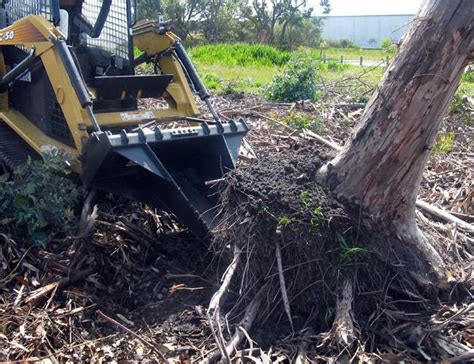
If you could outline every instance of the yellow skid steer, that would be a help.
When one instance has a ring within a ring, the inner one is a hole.
[[[167,210],[173,214],[198,236],[204,236],[216,223],[216,194],[206,182],[218,179],[227,171],[235,167],[240,145],[248,129],[243,121],[222,122],[213,107],[208,93],[178,37],[171,32],[171,23],[159,18],[151,21],[135,22],[136,3],[131,0],[0,0],[0,162],[8,169],[26,161],[29,156],[40,155],[53,149],[58,150],[67,158],[86,186],[109,192]],[[197,118],[199,111],[194,98],[194,92],[206,103],[213,118],[207,122]],[[137,76],[135,67],[145,62],[154,64],[155,74]],[[180,127],[166,128],[170,121],[182,122]],[[162,101],[149,103],[142,99],[158,99]],[[159,105],[152,109],[143,106],[148,104]]]

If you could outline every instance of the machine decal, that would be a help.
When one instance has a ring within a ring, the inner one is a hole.
[[[13,40],[14,38],[14,31],[8,31],[4,33],[0,33],[0,41],[4,41]]]
[[[120,113],[120,116],[123,121],[136,121],[154,119],[155,117],[154,113],[152,111],[149,111],[145,112],[128,112]]]
[[[0,45],[13,45],[25,43],[41,42],[48,41],[34,25],[27,21],[20,21],[0,32]]]

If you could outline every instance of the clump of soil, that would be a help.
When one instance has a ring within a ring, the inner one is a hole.
[[[231,310],[237,317],[253,297],[265,287],[265,298],[256,319],[259,325],[278,325],[277,335],[267,333],[263,341],[271,341],[285,336],[310,325],[318,332],[328,331],[334,318],[338,289],[343,279],[349,275],[354,277],[359,273],[370,279],[372,268],[368,269],[371,254],[363,233],[346,213],[340,204],[327,195],[323,187],[316,182],[316,171],[330,157],[317,147],[300,145],[289,151],[260,156],[259,161],[245,168],[240,168],[229,173],[222,191],[221,223],[214,235],[213,248],[218,252],[232,253],[229,243],[234,250],[240,251],[244,258],[237,271],[234,290],[238,295],[232,300],[238,303]],[[287,309],[291,310],[291,323],[288,317]],[[281,255],[281,265],[278,261],[277,255]],[[285,292],[289,300],[285,304]],[[374,285],[381,280],[373,279]]]

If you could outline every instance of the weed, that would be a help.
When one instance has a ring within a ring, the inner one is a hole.
[[[449,112],[453,113],[460,112],[463,110],[464,106],[463,100],[464,96],[461,92],[457,92],[454,96],[449,107]]]
[[[461,81],[467,83],[474,83],[474,68],[469,68],[462,76]]]
[[[289,225],[295,221],[295,218],[285,215],[278,217],[277,230],[280,231],[284,229],[289,226]]]
[[[308,114],[299,112],[292,112],[283,119],[282,122],[287,125],[295,129],[308,129],[316,133],[321,134],[325,134],[325,129],[321,119],[312,117]]]
[[[257,214],[261,215],[262,214],[270,214],[268,205],[262,204],[258,207]]]
[[[300,200],[303,205],[307,208],[310,207],[312,201],[309,195],[309,191],[305,190],[306,191],[301,192],[300,196]]]
[[[445,154],[450,153],[453,149],[454,143],[455,133],[452,132],[447,134],[441,135],[439,136],[437,141],[433,148],[433,152],[436,154]]]
[[[367,104],[370,99],[370,96],[368,95],[357,95],[359,96],[355,96],[351,98],[350,98],[349,102],[352,103],[358,103]]]
[[[81,195],[81,190],[69,179],[64,175],[69,173],[69,166],[61,154],[44,156],[44,162],[30,160],[24,165],[15,169],[13,179],[9,181],[6,175],[0,176],[0,220],[11,219],[15,222],[15,233],[27,237],[33,244],[45,246],[49,238],[49,233],[58,232],[66,234],[70,233],[74,220],[73,207]]]
[[[248,66],[280,66],[286,64],[290,58],[290,53],[286,51],[282,51],[270,46],[261,44],[256,44],[236,43],[234,44],[219,44],[205,45],[194,48],[190,51],[191,56],[194,61],[207,64],[217,64]]]
[[[350,68],[350,65],[346,64],[342,64],[339,62],[333,61],[329,61],[326,66],[328,71],[333,72],[341,72]],[[321,65],[320,64],[320,68],[325,66]]]
[[[321,219],[324,217],[323,211],[323,207],[320,205],[318,205],[318,206],[314,208],[312,212],[313,216],[318,218]]]
[[[229,95],[238,93],[239,91],[243,89],[243,82],[240,80],[231,80],[224,83],[224,84],[221,92],[225,95]]]
[[[351,247],[347,242],[344,236],[336,232],[336,240],[339,245],[340,251],[340,265],[343,266],[348,265],[354,263],[355,259],[362,254],[370,252],[367,248],[361,247]]]
[[[311,210],[310,226],[312,230],[313,229],[317,228],[324,219],[323,207],[320,205],[318,205],[318,206]]]
[[[393,42],[391,38],[386,38],[382,40],[381,40],[379,44],[383,51],[388,53],[392,52],[396,49],[396,45]]]

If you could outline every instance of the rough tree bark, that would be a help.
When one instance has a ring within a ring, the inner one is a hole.
[[[415,223],[415,205],[423,170],[436,139],[438,129],[449,104],[457,88],[463,71],[474,55],[474,0],[425,0],[417,17],[413,22],[395,58],[386,72],[379,87],[368,104],[360,121],[349,140],[337,156],[319,171],[334,196],[356,214],[368,229],[382,231],[384,236],[396,238],[385,242],[394,242],[393,249],[405,246],[404,263],[419,283],[439,286],[446,282],[449,273],[441,255],[420,232]]]

